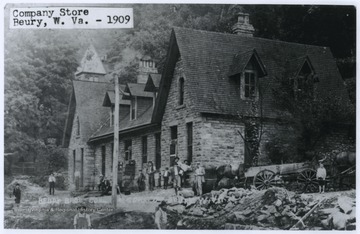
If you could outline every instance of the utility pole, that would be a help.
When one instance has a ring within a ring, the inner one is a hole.
[[[113,160],[113,168],[112,173],[113,171],[112,184],[112,204],[115,209],[117,208],[117,197],[118,177],[118,170],[119,140],[119,109],[120,105],[119,88],[119,78],[117,74],[114,74],[113,76],[115,84],[115,94],[114,123],[114,139]]]

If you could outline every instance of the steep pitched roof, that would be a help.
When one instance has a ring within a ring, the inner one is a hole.
[[[229,72],[228,76],[232,76],[240,73],[244,71],[246,67],[252,59],[255,61],[257,66],[261,73],[261,77],[266,75],[267,73],[266,69],[257,53],[255,49],[252,49],[254,50],[243,52],[241,52],[234,55],[232,64],[230,65]]]
[[[87,141],[90,136],[98,129],[100,125],[109,115],[108,108],[103,106],[103,96],[106,91],[112,88],[113,84],[112,83],[98,82],[92,82],[76,80],[73,80],[74,93],[76,102],[76,113],[78,114],[81,126],[80,128],[81,136],[84,141]]]
[[[138,127],[143,127],[151,124],[151,119],[153,110],[152,106],[148,106],[150,107],[142,114],[135,119],[130,121],[130,117],[128,113],[123,119],[119,120],[119,132],[120,134],[126,130],[135,129]],[[104,121],[102,126],[93,133],[89,140],[89,142],[95,141],[101,138],[113,135],[114,129],[114,127],[110,125],[110,120],[108,117],[108,119]]]
[[[77,72],[76,71],[76,75],[78,75],[82,73],[86,73],[99,74],[105,75],[106,73],[106,71],[100,58],[95,49],[93,45],[90,45],[88,49],[86,51],[80,63],[80,65]]]
[[[106,91],[103,103],[103,106],[108,107],[110,107],[115,104],[115,90],[110,90]],[[130,100],[127,100],[122,98],[123,96],[120,91],[119,97],[120,95],[120,105],[130,105]],[[125,85],[119,85],[119,89],[122,90],[126,89],[125,88]]]
[[[149,92],[157,92],[159,87],[161,78],[161,74],[149,74],[148,79],[145,86],[144,91]]]
[[[138,83],[128,83],[126,86],[124,91],[132,96],[147,97],[153,97],[153,94],[149,92],[144,91],[145,85],[146,84]],[[129,99],[129,96],[125,95],[124,94],[123,99]]]
[[[251,107],[251,102],[241,99],[239,93],[239,88],[228,75],[229,69],[233,61],[234,53],[239,53],[249,51],[256,49],[258,55],[261,59],[267,71],[267,76],[260,78],[259,81],[260,85],[265,88],[263,92],[264,97],[263,112],[266,117],[277,117],[272,104],[272,88],[276,87],[276,79],[282,76],[286,67],[286,61],[301,57],[307,55],[311,61],[311,63],[318,76],[319,82],[317,84],[320,95],[330,95],[334,92],[338,93],[342,98],[347,98],[347,93],[334,59],[329,48],[323,47],[284,42],[238,35],[212,32],[181,28],[174,28],[171,35],[170,44],[162,80],[160,86],[160,96],[157,102],[158,106],[154,116],[157,120],[160,120],[165,107],[165,102],[160,101],[167,98],[176,60],[181,56],[189,94],[195,111],[202,113],[222,114],[233,115],[246,114],[247,110]]]

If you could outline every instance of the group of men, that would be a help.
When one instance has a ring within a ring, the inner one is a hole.
[[[187,172],[192,171],[191,165],[188,165],[188,161],[186,160],[182,164],[177,156],[174,160],[173,166],[169,167],[166,167],[162,174],[159,171],[159,179],[158,186],[161,187],[161,178],[163,178],[163,188],[167,189],[169,185],[169,181],[171,178],[172,186],[175,191],[176,196],[183,186],[184,187],[187,181],[188,176]],[[197,195],[202,195],[203,190],[202,188],[205,181],[205,170],[198,161],[195,170],[195,177],[193,183],[193,187]],[[150,160],[147,166],[146,173],[148,176],[148,182],[149,190],[152,191],[155,186],[155,177],[154,175],[157,171],[152,162]],[[141,169],[139,175],[137,179],[138,188],[140,192],[145,190],[146,184],[146,177]]]

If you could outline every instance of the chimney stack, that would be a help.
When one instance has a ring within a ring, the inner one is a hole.
[[[252,37],[254,32],[255,31],[253,26],[250,24],[249,19],[249,14],[247,13],[239,12],[238,15],[238,20],[236,24],[232,27],[233,33],[240,35],[249,36],[247,37]]]

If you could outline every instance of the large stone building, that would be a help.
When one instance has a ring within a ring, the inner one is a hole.
[[[344,102],[348,102],[348,94],[329,48],[292,43],[252,37],[254,29],[249,23],[248,15],[239,13],[239,21],[232,29],[238,34],[228,34],[181,28],[176,28],[172,30],[167,57],[162,74],[157,74],[154,61],[146,56],[139,60],[139,73],[136,83],[123,86],[120,105],[120,126],[119,179],[128,186],[132,186],[138,170],[145,168],[148,161],[152,161],[159,171],[172,165],[173,160],[176,156],[189,162],[200,162],[207,168],[212,168],[226,163],[250,165],[253,159],[243,138],[249,132],[243,118],[259,114],[251,111],[254,102],[262,101],[261,112],[264,119],[264,129],[274,129],[274,120],[279,117],[274,107],[272,89],[276,84],[276,78],[286,73],[296,92],[301,92],[304,81],[310,82],[315,95],[323,96],[337,94]],[[73,84],[74,88],[69,108],[69,116],[66,128],[67,135],[64,139],[69,149],[69,180],[74,181],[74,171],[80,171],[83,189],[92,185],[95,177],[101,174],[111,178],[112,170],[114,91],[109,74],[92,46],[85,54]],[[270,138],[270,134],[264,134],[264,143]],[[265,157],[259,159],[259,163],[267,163]],[[266,154],[262,153],[264,146],[260,145],[261,156]]]

